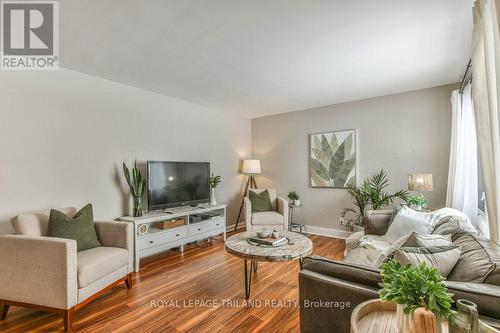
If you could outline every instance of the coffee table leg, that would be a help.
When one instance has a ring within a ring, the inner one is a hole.
[[[301,271],[303,268],[303,259],[301,256],[299,259],[299,267]]]
[[[253,260],[252,262],[253,268],[253,272],[256,273],[258,269],[258,262],[257,260]]]
[[[249,299],[251,290],[251,280],[253,271],[254,267],[253,269],[254,264],[252,259],[250,262],[249,268],[248,266],[247,259],[244,259],[245,282],[245,283],[245,295],[246,299]]]

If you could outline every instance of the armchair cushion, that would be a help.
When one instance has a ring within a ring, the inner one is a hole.
[[[97,247],[82,251],[77,253],[77,271],[78,287],[83,288],[109,274],[123,266],[128,266],[129,260],[129,253],[126,249],[113,247]]]
[[[255,191],[249,191],[249,197],[251,204],[252,209],[252,213],[261,212],[268,212],[273,210],[273,208],[269,194],[270,193],[266,190],[263,191],[257,194]]]
[[[270,200],[272,205],[272,209],[275,211],[277,211],[277,193],[275,189],[269,188],[267,189],[250,189],[249,192],[253,192],[259,194],[267,190],[268,191]]]
[[[30,236],[47,236],[48,232],[48,228],[49,220],[50,210],[49,210],[28,214],[21,214],[13,218],[11,221],[12,226],[16,234]],[[77,213],[77,209],[73,207],[64,207],[57,210],[69,216],[72,217]]]
[[[50,211],[48,235],[52,237],[56,237],[72,239],[76,240],[77,244],[77,250],[80,251],[100,246],[101,245],[97,237],[96,231],[94,226],[92,206],[91,204],[87,204],[78,212],[72,218],[63,213],[56,210],[52,210]]]
[[[283,216],[277,212],[273,211],[269,211],[267,212],[263,212],[253,213],[252,215],[251,224],[254,225],[278,225],[283,224]]]

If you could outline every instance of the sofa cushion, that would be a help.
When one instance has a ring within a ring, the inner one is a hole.
[[[252,213],[261,212],[273,211],[273,207],[270,199],[269,192],[265,189],[262,193],[257,193],[253,191],[249,191],[249,199],[251,203]]]
[[[453,244],[462,248],[462,252],[459,260],[447,279],[452,281],[471,282],[476,282],[492,284],[500,286],[500,247],[491,241],[478,239],[478,237],[470,234],[459,234]]]
[[[342,262],[360,265],[377,269],[380,265],[380,264],[384,262],[386,258],[380,251],[373,249],[360,248],[356,248],[349,251],[342,261]]]
[[[393,219],[385,235],[387,241],[392,244],[402,237],[416,231],[417,234],[429,234],[435,222],[435,217],[430,213],[416,211],[406,207],[402,207]]]
[[[454,235],[462,231],[460,224],[459,217],[453,216],[445,216],[437,221],[432,232],[432,234],[446,235],[447,234]]]
[[[270,211],[266,212],[262,212],[254,213],[252,215],[252,219],[251,221],[252,225],[278,225],[283,224],[283,216],[280,214],[274,211]]]
[[[435,226],[442,223],[442,219],[449,219],[449,217],[453,217],[457,218],[459,225],[460,230],[467,233],[475,234],[477,235],[478,233],[476,229],[472,224],[468,216],[462,212],[456,209],[445,207],[432,212],[433,215],[436,216],[436,221]]]
[[[460,246],[443,246],[441,247],[402,247],[394,252],[394,259],[403,265],[412,264],[410,265],[416,266],[423,262],[432,267],[437,268],[443,277],[447,277],[450,273],[460,257],[461,251]]]
[[[386,240],[385,236],[373,235],[366,235],[362,237],[361,236],[359,243],[359,247],[361,247],[367,249],[373,249],[377,250],[382,253],[384,252],[391,247],[391,244]]]
[[[358,231],[360,232],[355,232],[348,236],[345,241],[346,241],[346,253],[347,253],[351,250],[359,247],[360,245],[360,239],[365,236],[363,231]]]
[[[94,226],[92,204],[88,204],[79,211],[72,217],[70,217],[63,213],[56,210],[50,210],[48,237],[58,237],[76,240],[77,244],[77,251],[85,250],[96,247],[101,246]]]
[[[386,233],[393,215],[393,210],[368,210],[363,217],[364,231],[366,235],[384,235]]]
[[[78,287],[82,288],[100,279],[121,267],[128,265],[129,254],[126,249],[111,247],[97,247],[79,252],[77,253],[77,271]]]
[[[22,214],[15,217],[11,220],[11,224],[16,234],[30,236],[47,236],[48,232],[48,226],[49,222],[50,210],[46,210],[29,214]],[[64,207],[57,210],[69,216],[72,217],[77,213],[77,209],[73,207]]]
[[[447,246],[451,245],[452,241],[451,238],[451,234],[439,235],[441,234],[422,235],[416,234],[418,233],[413,232],[400,247],[418,247]]]

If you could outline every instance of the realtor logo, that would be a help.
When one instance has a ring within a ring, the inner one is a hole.
[[[58,2],[54,1],[1,1],[1,41],[0,68],[4,70],[47,70],[58,69],[58,22]]]

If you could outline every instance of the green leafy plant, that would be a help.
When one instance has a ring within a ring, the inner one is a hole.
[[[426,207],[428,203],[427,199],[422,195],[417,195],[419,196],[409,196],[407,199],[407,203],[411,205],[414,205],[418,207]]]
[[[288,198],[289,199],[293,201],[294,200],[299,200],[300,198],[299,194],[298,193],[294,191],[290,191],[287,196]]]
[[[218,186],[221,182],[221,177],[220,175],[214,176],[213,172],[211,176],[209,179],[209,184],[211,188],[217,188]]]
[[[407,265],[403,266],[394,260],[381,264],[381,271],[382,283],[378,284],[383,288],[379,291],[381,301],[392,301],[398,304],[404,305],[404,314],[413,314],[416,308],[423,307],[446,320],[452,313],[450,305],[454,302],[452,298],[453,294],[448,293],[442,277],[437,269],[430,267],[423,263],[417,266]]]
[[[137,167],[137,161],[135,161],[131,172],[124,162],[123,167],[124,174],[134,200],[134,205],[133,216],[136,217],[142,216],[143,213],[142,208],[142,199],[144,192],[146,181]]]
[[[383,169],[381,171],[370,178],[365,179],[361,187],[347,190],[353,200],[354,208],[346,208],[341,211],[342,222],[349,230],[353,230],[355,226],[363,226],[363,217],[367,209],[378,210],[393,204],[396,199],[407,200],[408,194],[407,190],[401,190],[389,195],[386,190],[389,185],[389,180],[387,175]]]

